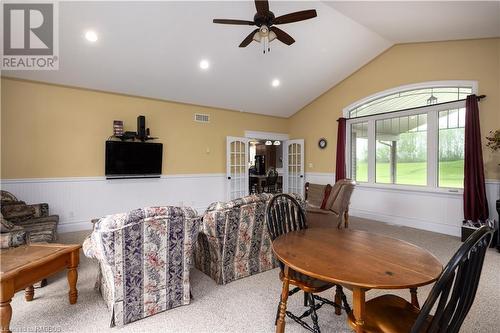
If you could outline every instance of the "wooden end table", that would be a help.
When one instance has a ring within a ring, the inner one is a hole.
[[[12,314],[11,300],[15,293],[21,290],[25,290],[25,298],[28,302],[33,300],[34,294],[33,284],[64,269],[68,269],[67,276],[69,287],[69,300],[70,304],[76,304],[78,293],[76,287],[78,273],[77,269],[79,262],[79,251],[82,246],[78,244],[66,245],[68,244],[38,243],[0,250],[0,306],[1,328],[1,333],[10,332],[9,327]]]

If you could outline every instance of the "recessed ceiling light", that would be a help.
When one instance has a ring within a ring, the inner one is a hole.
[[[278,87],[280,85],[280,81],[279,79],[275,79],[271,81],[273,82],[271,83],[273,87]]]
[[[208,60],[201,60],[199,64],[200,68],[204,70],[207,70],[210,66],[210,62],[209,64]]]
[[[88,41],[92,42],[96,42],[98,39],[98,37],[95,31],[90,30],[85,33],[85,37]]]

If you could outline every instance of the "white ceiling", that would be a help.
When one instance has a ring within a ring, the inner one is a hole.
[[[263,56],[261,45],[254,42],[245,48],[238,48],[239,44],[253,28],[248,26],[217,25],[212,23],[213,18],[252,19],[255,11],[253,2],[204,2],[61,2],[59,10],[60,69],[56,71],[33,71],[3,72],[3,75],[94,89],[256,113],[288,117],[362,66],[396,42],[499,36],[498,21],[492,22],[495,12],[490,4],[478,4],[479,10],[462,5],[456,11],[454,3],[424,6],[410,3],[411,11],[405,9],[406,2],[393,5],[385,3],[345,3],[270,1],[270,7],[276,16],[299,10],[315,8],[319,17],[307,21],[279,26],[297,40],[291,47],[276,41],[271,44],[271,52]],[[84,31],[94,28],[100,39],[93,45],[84,39]],[[445,19],[421,22],[430,7],[434,17],[438,8]],[[201,71],[198,65],[201,59],[209,59],[211,66],[208,71]],[[277,89],[270,86],[274,78],[280,79],[281,84]],[[473,18],[465,20],[465,12]],[[370,19],[370,11],[375,18]]]
[[[395,43],[400,43],[432,41],[496,37],[500,36],[500,1],[384,1],[365,2],[355,1],[334,1],[327,4],[337,10],[385,38]]]

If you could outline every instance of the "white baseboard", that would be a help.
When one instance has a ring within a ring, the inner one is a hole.
[[[446,234],[454,236],[460,236],[461,232],[460,227],[456,226],[448,225],[439,223],[431,222],[424,220],[407,217],[396,216],[388,214],[375,213],[358,209],[350,209],[349,214],[352,216],[359,217],[382,222],[393,225],[404,226],[439,233]]]
[[[92,224],[89,220],[85,220],[83,221],[68,221],[64,223],[59,223],[58,228],[58,233],[64,233],[71,232],[89,230],[89,235],[92,230]]]

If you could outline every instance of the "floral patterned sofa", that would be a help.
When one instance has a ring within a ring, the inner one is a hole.
[[[190,303],[190,288],[189,271],[192,263],[193,245],[196,240],[200,225],[201,219],[192,208],[167,206],[165,207],[150,207],[131,211],[127,213],[111,215],[99,219],[94,225],[94,230],[84,243],[85,256],[97,259],[99,264],[99,273],[96,285],[112,313],[111,326],[123,325],[172,308]]]
[[[195,264],[197,268],[212,278],[219,284],[224,284],[277,267],[279,263],[272,252],[271,241],[265,222],[265,215],[266,207],[273,195],[262,193],[232,200],[228,202],[216,202],[211,204],[204,214],[195,252]],[[302,201],[301,197],[295,196]]]

